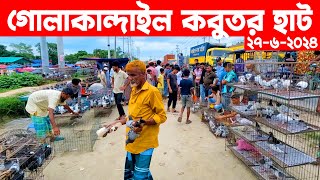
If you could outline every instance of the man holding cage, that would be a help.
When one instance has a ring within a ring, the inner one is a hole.
[[[131,143],[127,143],[125,148],[127,152],[125,167],[124,178],[125,180],[130,179],[140,180],[145,179],[153,179],[149,169],[154,149],[154,148],[158,147],[158,136],[160,128],[160,124],[164,123],[167,119],[161,93],[158,89],[150,84],[146,80],[146,66],[142,61],[136,60],[127,64],[126,68],[132,90],[128,108],[128,115],[133,121],[132,127],[134,127],[134,132],[140,135]],[[123,125],[129,122],[129,118],[121,117],[120,119],[106,126],[108,128],[115,126],[121,123]],[[125,133],[127,134],[131,130],[128,126]],[[141,119],[145,121],[143,124],[138,123]],[[128,141],[129,136],[127,136]]]

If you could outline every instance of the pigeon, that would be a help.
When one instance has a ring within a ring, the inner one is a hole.
[[[280,141],[274,137],[273,133],[271,132],[269,132],[268,143],[271,144],[280,144]]]
[[[284,153],[284,151],[283,151],[278,147],[274,144],[270,144],[269,147],[274,151],[280,153]]]
[[[286,177],[284,173],[276,168],[272,166],[269,167],[274,170],[274,173],[276,177],[281,179]]]
[[[296,120],[291,117],[287,115],[281,113],[277,115],[276,114],[276,119],[277,119],[282,122],[283,125],[284,123],[293,121]]]
[[[239,76],[238,80],[239,78],[239,82],[241,82],[243,84],[247,83],[246,82],[246,78],[243,76]]]
[[[262,137],[262,131],[260,126],[256,121],[256,124],[255,129],[259,137]]]
[[[274,82],[272,84],[273,88],[277,91],[275,92],[278,93],[280,89],[284,88],[283,87],[282,80],[281,82],[280,78],[276,79],[274,79]]]
[[[308,87],[308,83],[304,81],[301,81],[297,83],[296,86],[299,90],[303,90],[307,88]]]
[[[248,82],[249,80],[250,82],[250,80],[252,76],[252,74],[246,74],[245,76]]]
[[[288,92],[289,90],[289,88],[292,82],[292,80],[285,80],[281,79],[282,83],[282,86],[287,89]]]
[[[294,119],[299,118],[299,114],[291,109],[289,107],[282,104],[278,102],[276,102],[276,107],[279,112],[280,113],[288,115],[293,117],[296,118]]]
[[[277,79],[273,79],[269,81],[271,86],[275,86],[273,85],[277,84],[278,80]]]

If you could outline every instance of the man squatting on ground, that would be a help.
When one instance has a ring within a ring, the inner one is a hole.
[[[126,68],[132,90],[128,108],[128,115],[136,122],[141,118],[147,122],[142,126],[134,128],[135,132],[140,134],[133,143],[127,144],[125,148],[127,152],[125,166],[124,179],[144,180],[146,179],[151,180],[153,179],[149,169],[154,148],[158,147],[158,142],[159,126],[166,121],[167,118],[162,100],[162,96],[158,89],[147,82],[146,81],[146,66],[142,61],[136,60],[127,64]],[[109,128],[121,122],[123,126],[129,118],[122,117],[119,119],[105,127]],[[127,126],[126,131],[126,135],[130,129]]]

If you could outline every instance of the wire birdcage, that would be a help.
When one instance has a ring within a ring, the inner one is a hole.
[[[231,132],[236,136],[237,142],[228,146],[233,153],[240,159],[256,174],[259,179],[289,179],[316,180],[320,179],[320,89],[319,82],[317,78],[319,74],[306,75],[297,73],[298,67],[309,65],[303,62],[281,62],[265,60],[253,60],[247,61],[244,65],[251,64],[254,69],[248,69],[244,75],[239,77],[239,83],[230,84],[236,88],[236,92],[242,93],[242,96],[248,96],[249,101],[244,101],[239,105],[233,105],[232,109],[243,117],[249,120],[254,124],[235,126],[231,128]]]
[[[47,164],[51,161],[53,157],[52,153],[53,151],[51,146],[47,144],[41,144],[36,138],[33,132],[27,130],[21,129],[15,129],[6,132],[0,136],[0,174],[0,179],[36,179],[41,175],[43,170]]]

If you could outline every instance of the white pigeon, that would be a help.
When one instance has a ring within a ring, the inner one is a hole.
[[[64,107],[62,106],[58,106],[59,112],[61,114],[63,114],[65,111]]]
[[[273,87],[276,91],[277,94],[279,90],[283,88],[282,83],[283,82],[279,79],[275,81],[277,82],[271,86],[273,86]]]
[[[74,110],[73,111],[77,113],[79,112],[79,107],[78,102],[76,105],[75,103]]]
[[[275,86],[273,85],[277,84],[278,80],[277,79],[274,79],[270,80],[270,82],[271,86]]]
[[[243,76],[239,76],[239,78],[238,78],[241,83],[244,84],[246,83],[246,78]]]
[[[250,81],[250,80],[252,76],[252,74],[246,74],[245,76],[248,81]]]
[[[288,92],[289,90],[289,88],[292,82],[292,80],[285,80],[281,79],[282,83],[282,86],[287,89]]]
[[[262,79],[260,75],[258,75],[254,77],[254,81],[259,84],[261,85],[262,81]]]
[[[276,119],[282,122],[282,124],[287,123],[285,122],[290,122],[294,120],[293,118],[285,114],[280,113],[280,115],[279,113],[276,117]]]
[[[284,151],[283,151],[278,147],[274,144],[270,144],[269,147],[274,151],[280,153],[284,153]]]
[[[298,89],[303,90],[307,88],[308,87],[308,83],[304,81],[301,81],[297,83],[296,86]]]

